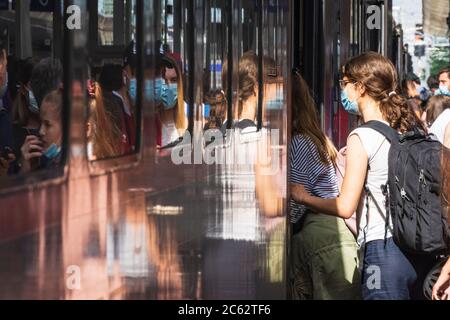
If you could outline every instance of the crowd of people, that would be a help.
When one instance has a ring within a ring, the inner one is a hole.
[[[292,82],[293,98],[293,126],[290,158],[291,206],[291,220],[294,232],[292,247],[290,282],[294,299],[335,299],[394,300],[424,299],[423,283],[427,275],[437,262],[436,255],[420,255],[406,251],[394,241],[394,223],[388,218],[390,207],[386,205],[387,194],[383,187],[389,179],[389,152],[392,144],[383,134],[367,126],[357,127],[349,136],[346,148],[338,152],[328,137],[321,131],[316,107],[307,86],[297,69]],[[444,69],[429,81],[430,90],[422,87],[418,78],[410,73],[400,85],[394,65],[385,56],[369,52],[353,58],[343,66],[341,83],[341,104],[347,112],[358,115],[362,124],[377,122],[382,123],[399,133],[420,132],[430,135],[429,139],[439,140],[446,148],[450,147],[450,69]],[[449,299],[450,259],[433,289],[433,299]],[[357,230],[352,229],[350,219],[357,219]],[[343,174],[339,169],[343,159],[345,163]],[[444,188],[442,192],[443,198],[448,190]],[[445,169],[446,157],[442,164]]]
[[[1,87],[0,114],[0,177],[55,167],[60,165],[63,152],[63,69],[60,61],[49,57],[40,61],[30,58],[17,61],[13,56],[7,56],[6,50],[2,48],[0,58],[0,83]],[[117,157],[135,152],[137,140],[137,109],[138,85],[136,77],[137,59],[135,45],[133,41],[125,50],[122,64],[105,64],[98,69],[93,78],[88,81],[88,116],[86,128],[87,138],[87,157],[92,161]],[[155,80],[145,78],[145,98],[155,103],[158,111],[155,125],[158,129],[157,145],[162,148],[178,142],[187,128],[187,107],[184,101],[182,64],[180,57],[173,53],[167,52],[159,55]]]

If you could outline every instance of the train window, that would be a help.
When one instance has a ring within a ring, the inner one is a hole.
[[[136,33],[136,16],[134,11],[135,9],[134,1],[128,1],[124,0],[120,1],[114,0],[103,0],[98,2],[98,6],[97,10],[98,14],[98,18],[97,22],[98,26],[98,45],[103,46],[124,46],[128,44],[133,40]]]
[[[62,50],[59,46],[62,42],[62,32],[58,29],[62,18],[62,9],[59,2],[18,1],[10,2],[0,10],[0,169],[0,181],[12,176],[43,172],[44,176],[49,178],[62,174],[62,170],[54,170],[62,167],[64,161],[66,128],[63,120],[67,111],[63,102],[63,61],[59,59]],[[8,182],[4,185],[10,186]]]
[[[98,29],[91,23],[90,35],[98,34],[98,44],[91,44],[89,52],[90,70],[90,97],[88,103],[87,137],[88,143],[87,148],[88,160],[95,161],[115,158],[136,153],[138,149],[138,139],[140,111],[139,90],[142,82],[138,78],[138,45],[136,39],[137,28],[136,21],[137,0],[123,0],[119,1],[106,0],[91,4],[90,10],[99,14],[92,19],[98,21]]]

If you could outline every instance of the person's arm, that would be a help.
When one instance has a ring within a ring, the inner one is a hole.
[[[435,285],[433,288],[432,295],[432,299],[435,300],[447,300],[448,298],[448,294],[447,290],[449,289],[450,285],[450,259],[449,259],[446,264],[443,268],[441,272],[440,276]]]
[[[295,184],[291,184],[291,195],[294,200],[309,207],[318,212],[339,217],[346,219],[350,218],[357,209],[363,189],[367,172],[368,162],[368,156],[358,136],[353,134],[348,140],[346,171],[340,196],[335,199],[324,199],[312,196],[308,193],[302,185]]]
[[[444,135],[444,145],[445,147],[450,149],[450,122],[446,127]]]

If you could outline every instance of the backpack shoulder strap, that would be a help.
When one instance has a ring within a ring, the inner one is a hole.
[[[374,130],[385,136],[387,140],[391,143],[399,139],[399,135],[394,129],[382,122],[378,121],[371,121],[359,127],[362,128],[369,128]]]

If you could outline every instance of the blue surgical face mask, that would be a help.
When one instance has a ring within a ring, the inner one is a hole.
[[[156,80],[146,80],[145,83],[145,96],[147,101],[151,101],[157,103],[161,103],[161,95],[162,87],[165,81],[161,78],[157,78]]]
[[[136,103],[137,99],[137,82],[136,78],[131,78],[129,82],[129,93],[131,100],[132,98],[133,103]]]
[[[165,110],[168,110],[174,108],[178,100],[178,86],[176,83],[172,84],[165,84],[165,82],[162,86],[161,93],[161,99]]]
[[[2,98],[6,93],[8,86],[8,73],[6,72],[5,78],[6,76],[5,82],[1,88],[0,89],[0,98]]]
[[[50,160],[52,160],[58,157],[61,151],[61,148],[57,146],[57,145],[53,143],[49,148],[45,151],[44,156],[45,157]]]
[[[348,113],[356,115],[359,115],[359,109],[357,101],[350,101],[350,100],[345,90],[342,90],[341,93],[341,102],[344,108]]]
[[[39,106],[35,97],[32,91],[30,90],[28,91],[29,95],[29,109],[33,114],[38,115],[40,114],[40,111]]]
[[[449,90],[447,85],[440,85],[438,90],[435,93],[435,95],[443,95],[450,96],[450,90]]]
[[[267,101],[266,106],[266,110],[282,110],[284,105],[284,100],[283,93],[282,91],[278,91],[276,97],[273,99]]]

